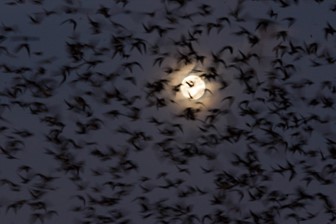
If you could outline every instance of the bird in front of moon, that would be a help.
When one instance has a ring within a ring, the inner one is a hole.
[[[183,80],[180,87],[182,95],[187,98],[190,99],[196,100],[201,98],[204,94],[205,90],[205,84],[203,80],[199,77],[195,75],[190,75],[183,79]]]

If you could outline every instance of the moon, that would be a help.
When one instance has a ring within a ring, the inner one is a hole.
[[[190,75],[183,79],[183,80],[180,87],[181,92],[183,96],[189,99],[197,100],[198,99],[202,97],[205,91],[205,84],[203,80],[198,76],[194,75]]]

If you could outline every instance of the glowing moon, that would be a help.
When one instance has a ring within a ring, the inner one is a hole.
[[[190,75],[183,79],[183,80],[181,84],[180,89],[184,97],[189,98],[187,99],[192,99],[196,100],[203,96],[203,95],[205,91],[205,84],[203,80],[199,77],[195,75]]]

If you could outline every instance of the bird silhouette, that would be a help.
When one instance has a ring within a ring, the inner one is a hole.
[[[133,0],[96,1],[92,2],[65,0],[51,4],[41,0],[10,0],[1,3],[0,46],[0,119],[0,185],[3,193],[0,199],[0,210],[2,223],[15,223],[25,219],[30,223],[51,223],[60,221],[74,223],[200,223],[333,223],[336,217],[333,193],[336,151],[336,142],[334,138],[335,103],[333,97],[336,91],[332,68],[336,61],[333,45],[336,32],[332,16],[336,8],[335,4],[321,0],[306,2],[295,0],[253,1],[214,1],[168,0],[140,2]],[[180,82],[189,74],[198,75],[206,84],[204,97],[195,100],[190,91],[186,100],[181,94],[182,85],[195,89],[194,81]],[[292,13],[312,9],[314,13]],[[323,15],[324,20],[308,21]]]

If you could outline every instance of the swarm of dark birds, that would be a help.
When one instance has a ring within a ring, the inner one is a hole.
[[[212,0],[208,1],[196,0],[109,0],[85,1],[3,0],[0,6],[0,224],[18,223],[139,224],[245,224],[336,223],[335,179],[336,169],[336,113],[335,109],[336,83],[335,79],[336,57],[336,2],[324,0],[250,0]],[[191,72],[200,76],[208,86],[204,96],[198,100],[183,98],[180,92],[181,80]]]

